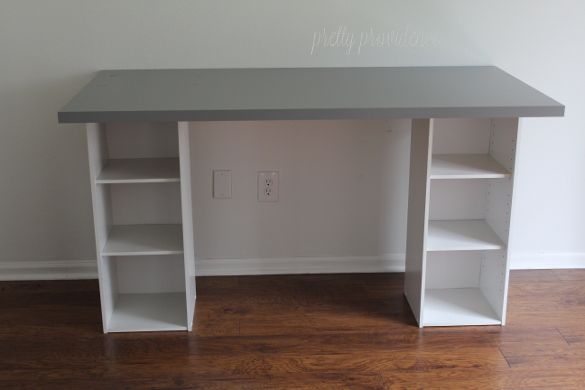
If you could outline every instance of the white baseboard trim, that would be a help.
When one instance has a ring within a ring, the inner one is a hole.
[[[97,279],[97,265],[96,260],[69,260],[67,261],[26,261],[0,262],[0,281],[40,280],[70,280]]]
[[[382,256],[350,257],[304,257],[282,258],[252,258],[230,259],[196,259],[196,272],[198,276],[241,275],[299,274],[340,273],[366,273],[389,272],[404,272],[404,254],[389,254]]]
[[[383,256],[357,257],[307,257],[285,258],[257,258],[223,259],[196,259],[196,271],[198,276],[245,275],[298,274],[346,273],[404,272],[404,254],[390,254]],[[97,279],[97,266],[95,260],[71,260],[69,261],[38,261],[0,262],[0,281],[23,280],[58,280],[81,279]]]
[[[538,253],[520,253],[512,254],[511,259],[511,269],[516,270],[541,269],[572,269],[585,268],[585,252],[559,252],[555,253],[549,252],[540,252]]]
[[[349,257],[310,257],[264,258],[215,259],[197,259],[196,264],[197,276],[294,274],[348,273],[404,272],[404,254],[396,253],[379,256]],[[95,260],[70,260],[68,261],[26,261],[0,262],[0,281],[35,280],[64,280],[97,279],[97,265]],[[511,269],[517,270],[526,269],[562,269],[585,268],[585,252],[575,253],[524,253],[512,254]]]

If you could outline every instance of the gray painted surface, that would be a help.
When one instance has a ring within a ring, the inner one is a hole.
[[[398,118],[485,117],[516,117],[561,116],[565,113],[563,105],[496,67],[490,66],[459,67],[320,68],[211,69],[139,70],[101,70],[92,81],[59,112],[59,123],[79,123],[121,121],[188,121],[211,120],[264,120]]]

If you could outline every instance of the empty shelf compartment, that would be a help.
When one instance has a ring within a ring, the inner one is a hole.
[[[107,241],[102,251],[102,256],[128,256],[151,255],[164,255],[183,254],[182,231],[181,225],[175,224],[161,225],[117,225],[111,226]]]
[[[108,161],[96,180],[97,184],[159,183],[172,182],[180,182],[179,158],[138,158],[136,159],[112,159]]]
[[[423,320],[424,326],[460,326],[483,325],[500,325],[501,321],[497,316],[479,288],[449,288],[445,289],[427,289],[425,293],[423,312]]]
[[[152,331],[178,331],[187,329],[186,320],[186,300],[184,291],[179,293],[150,293],[128,294],[118,294],[116,301],[108,326],[108,332],[129,332]]]
[[[488,154],[440,154],[432,156],[431,173],[430,179],[478,179],[501,178],[509,177],[510,173],[501,165]]]
[[[495,250],[504,248],[504,243],[484,220],[444,220],[438,221],[429,221],[428,232],[427,251],[448,251],[471,250]]]

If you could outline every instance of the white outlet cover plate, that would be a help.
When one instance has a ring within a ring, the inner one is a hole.
[[[258,201],[263,202],[277,202],[279,197],[279,175],[278,171],[258,171]]]

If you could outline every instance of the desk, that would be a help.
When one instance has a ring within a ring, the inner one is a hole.
[[[103,325],[105,332],[192,330],[196,293],[190,157],[190,122],[213,121],[412,118],[405,286],[404,293],[420,326],[505,325],[509,264],[510,228],[513,218],[516,149],[522,117],[563,116],[564,106],[494,66],[471,67],[341,68],[133,70],[103,70],[58,113],[59,123],[86,123]]]

